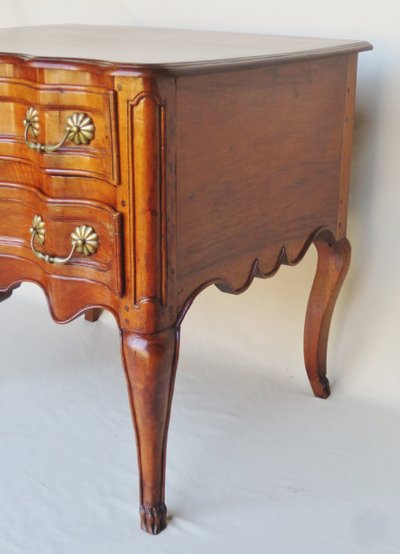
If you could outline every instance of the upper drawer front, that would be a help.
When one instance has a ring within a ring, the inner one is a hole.
[[[20,260],[22,269],[21,278],[25,278],[31,274],[33,262],[36,271],[39,266],[47,276],[55,275],[73,279],[97,282],[106,286],[118,296],[121,292],[121,280],[120,261],[121,257],[120,214],[108,206],[97,202],[50,199],[35,188],[14,184],[0,184],[0,256],[7,256]],[[38,230],[32,238],[34,229]],[[53,259],[46,259],[46,255]]]
[[[49,174],[84,176],[103,180],[118,185],[118,153],[116,139],[116,119],[114,111],[114,92],[94,87],[86,87],[65,85],[59,86],[17,81],[0,81],[0,159],[6,159],[23,164],[29,163]],[[94,135],[89,144],[75,144],[70,138],[53,153],[37,152],[29,148],[25,143],[24,136],[27,109],[32,106],[37,110],[39,129],[36,137],[29,133],[29,141],[49,145],[58,144],[65,134],[68,118],[75,113],[84,114],[92,119],[95,128]]]

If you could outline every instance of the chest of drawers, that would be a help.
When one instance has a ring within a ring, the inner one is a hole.
[[[350,262],[350,248],[346,235],[347,206],[357,55],[371,46],[364,42],[116,27],[52,26],[0,30],[0,137],[0,295],[4,301],[22,281],[33,281],[43,289],[56,322],[67,322],[80,315],[94,322],[105,308],[112,312],[120,329],[123,359],[136,435],[140,473],[140,511],[142,528],[156,535],[167,525],[164,498],[167,433],[178,353],[180,323],[199,291],[214,283],[224,292],[238,293],[247,288],[255,277],[271,277],[282,264],[297,264],[313,242],[318,249],[318,267],[307,310],[304,345],[306,369],[315,395],[325,398],[330,394],[326,371],[326,352],[330,321],[336,298]]]

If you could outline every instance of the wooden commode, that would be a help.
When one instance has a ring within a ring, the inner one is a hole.
[[[212,283],[225,292],[238,293],[246,289],[255,277],[271,277],[282,264],[296,265],[313,242],[318,249],[318,266],[307,309],[304,344],[306,370],[315,395],[325,398],[330,394],[326,368],[327,337],[333,308],[350,261],[350,248],[346,235],[349,174],[358,52],[372,48],[367,42],[157,29],[69,25],[0,29],[0,294],[3,301],[25,280],[38,284],[46,294],[53,320],[65,323],[84,313],[87,320],[96,322],[103,308],[113,313],[121,333],[122,355],[136,435],[140,474],[140,512],[142,529],[157,535],[167,524],[164,498],[167,433],[178,353],[180,323],[197,294]]]

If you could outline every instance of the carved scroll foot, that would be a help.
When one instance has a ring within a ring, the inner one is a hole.
[[[336,301],[350,264],[351,252],[350,244],[346,238],[336,242],[331,233],[327,232],[319,235],[314,241],[318,254],[318,262],[316,274],[308,302],[304,336],[304,351],[305,365],[310,383],[315,396],[326,399],[330,394],[329,382],[326,376],[327,370],[327,348],[330,324]]]
[[[20,285],[19,283],[8,290],[3,292],[0,292],[0,302],[2,302],[6,300],[12,296],[14,290],[18,288]]]
[[[97,322],[100,317],[103,311],[103,309],[99,308],[91,308],[87,310],[86,309],[84,316],[85,320],[91,322]]]
[[[178,354],[179,328],[174,327],[157,333],[146,335],[124,330],[121,331],[123,360],[127,381],[132,414],[136,435],[140,480],[140,506],[141,528],[150,534],[158,534],[166,527],[165,484],[165,471],[167,436]]]

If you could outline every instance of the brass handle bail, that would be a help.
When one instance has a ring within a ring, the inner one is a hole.
[[[67,118],[65,133],[61,140],[56,144],[51,144],[47,145],[29,140],[29,136],[38,137],[40,129],[39,117],[39,113],[37,109],[31,106],[26,113],[26,117],[23,122],[24,124],[24,139],[26,144],[29,148],[41,153],[51,153],[57,151],[68,140],[78,145],[84,144],[85,145],[89,144],[94,137],[95,129],[93,119],[84,113],[75,112]]]
[[[32,222],[32,227],[30,228],[31,238],[31,248],[35,256],[48,263],[65,265],[70,261],[76,251],[87,256],[89,256],[96,253],[98,248],[98,236],[93,227],[87,225],[83,225],[75,228],[71,235],[71,240],[72,248],[68,256],[64,258],[47,254],[36,249],[35,245],[35,241],[42,245],[44,244],[46,231],[45,230],[45,224],[41,216],[35,215]]]

